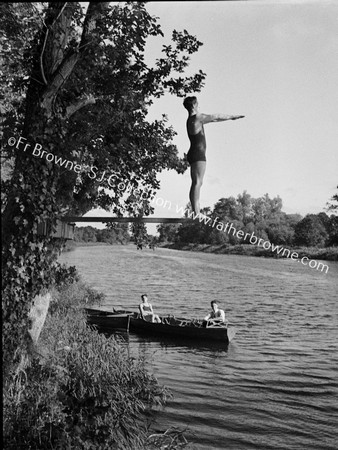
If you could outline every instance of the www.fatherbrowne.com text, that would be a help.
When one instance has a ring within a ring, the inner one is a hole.
[[[294,261],[297,261],[314,269],[319,270],[328,274],[329,266],[319,261],[309,259],[306,255],[299,259],[299,253],[290,250],[279,245],[276,245],[262,238],[257,237],[254,233],[246,233],[242,230],[237,230],[231,222],[225,222],[218,221],[218,216],[214,219],[202,214],[197,214],[190,210],[176,204],[175,208],[175,212],[185,216],[189,219],[198,220],[199,222],[216,229],[221,232],[227,233],[253,245],[264,248],[266,250],[270,250],[280,256],[290,258]],[[170,201],[162,199],[161,197],[155,197],[150,201],[155,205],[165,208],[172,209],[172,205]]]

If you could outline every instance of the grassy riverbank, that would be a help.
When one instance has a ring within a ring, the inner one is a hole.
[[[152,419],[152,407],[164,404],[169,394],[167,389],[159,385],[155,377],[149,374],[144,361],[129,358],[127,352],[114,337],[106,337],[95,330],[88,329],[82,307],[100,303],[102,296],[79,281],[53,291],[53,300],[39,342],[36,358],[27,370],[4,386],[4,449],[46,449],[50,448],[143,450],[160,449],[165,441],[168,449],[176,449],[186,447],[186,441],[180,433],[174,432],[151,434],[149,423]]]
[[[248,244],[236,245],[230,245],[226,244],[222,245],[196,244],[170,243],[165,244],[161,244],[160,247],[185,251],[191,251],[208,253],[240,255],[261,257],[284,258],[288,255],[286,251],[284,256],[257,246]],[[338,247],[319,248],[315,247],[299,247],[295,248],[288,248],[290,253],[294,252],[298,253],[298,257],[301,258],[305,256],[310,259],[319,260],[338,261]]]

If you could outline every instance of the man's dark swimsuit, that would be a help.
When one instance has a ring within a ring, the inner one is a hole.
[[[191,145],[187,155],[187,160],[191,166],[192,162],[202,161],[206,161],[206,142],[203,125],[202,124],[202,129],[196,134],[190,134],[187,127],[188,136],[190,140]]]

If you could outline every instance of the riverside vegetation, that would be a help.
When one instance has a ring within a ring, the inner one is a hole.
[[[245,234],[253,234],[264,241],[268,241],[272,244],[297,252],[299,257],[306,256],[314,259],[333,260],[338,260],[338,210],[337,195],[332,196],[333,203],[326,208],[330,215],[323,212],[316,214],[308,214],[303,218],[298,214],[287,214],[282,211],[282,199],[278,196],[271,199],[267,193],[264,197],[254,198],[245,191],[236,197],[220,198],[213,208],[208,207],[203,209],[202,213],[209,219],[208,223],[197,220],[188,223],[178,224],[161,224],[156,228],[159,234],[158,245],[181,250],[203,251],[212,253],[235,254],[253,256],[278,257],[285,257],[248,242],[234,233],[219,232],[217,228],[210,226],[214,221],[231,224],[236,230],[240,230]]]
[[[165,449],[177,449],[185,447],[187,443],[181,431],[168,430],[164,433],[151,434],[150,427],[153,422],[152,407],[163,405],[170,394],[167,388],[160,386],[155,377],[147,372],[145,361],[130,358],[116,337],[108,337],[87,326],[83,307],[101,303],[103,295],[86,286],[79,278],[74,267],[67,268],[60,266],[59,274],[56,278],[57,284],[53,291],[53,300],[39,342],[39,347],[35,349],[35,357],[28,368],[5,382],[4,391],[4,448],[9,449],[121,449],[126,450],[159,449],[166,445]]]

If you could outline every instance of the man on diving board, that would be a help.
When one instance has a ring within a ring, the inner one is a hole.
[[[204,130],[204,124],[229,120],[237,120],[246,116],[238,115],[234,116],[222,114],[203,114],[198,111],[198,102],[196,96],[186,97],[183,103],[188,112],[187,127],[187,131],[190,142],[190,148],[187,155],[187,159],[190,165],[191,171],[191,178],[192,182],[189,196],[193,212],[197,215],[200,213],[200,204],[199,200],[200,196],[200,189],[202,185],[206,167],[206,142]]]

